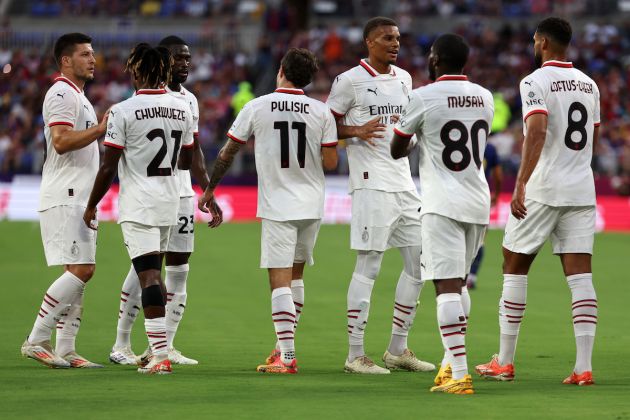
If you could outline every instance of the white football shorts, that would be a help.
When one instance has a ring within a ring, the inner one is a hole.
[[[85,225],[83,218],[85,207],[72,205],[60,205],[40,212],[40,228],[45,255],[48,266],[72,264],[95,264],[96,246],[97,233]]]
[[[172,227],[168,243],[167,252],[188,253],[192,253],[194,249],[194,213],[196,202],[196,197],[180,197],[180,200],[178,214],[178,225]]]
[[[464,279],[469,272],[472,263],[482,243],[486,229],[486,225],[461,222],[444,216],[430,213],[422,216],[422,240],[421,273],[422,279],[429,280],[438,280],[459,278]]]
[[[175,226],[150,226],[130,221],[125,221],[120,224],[121,226],[125,245],[131,259],[147,254],[158,252],[165,252],[167,249],[169,236],[171,228],[175,228]]]
[[[421,202],[416,190],[397,192],[389,192],[365,189],[359,189],[352,192],[351,245],[351,249],[366,251],[384,251],[390,248],[396,248],[421,245],[421,227],[420,214]]]
[[[584,253],[592,255],[596,220],[595,206],[568,206],[554,207],[530,199],[526,199],[527,216],[520,221],[510,214],[505,230],[503,242],[503,247],[513,252],[531,255],[537,253],[548,238],[550,238],[554,254],[575,253]]]
[[[260,268],[283,268],[292,267],[294,263],[306,262],[309,265],[313,265],[313,251],[321,223],[321,219],[315,219],[288,221],[276,221],[268,219],[262,219],[261,230],[261,257]]]

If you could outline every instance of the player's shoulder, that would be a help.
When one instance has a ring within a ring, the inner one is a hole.
[[[528,88],[526,87],[533,88],[534,86],[543,87],[543,81],[548,78],[548,76],[543,67],[537,69],[521,79],[520,84],[521,88]]]
[[[80,90],[78,90],[78,87],[69,81],[63,80],[58,77],[50,87],[45,95],[46,99],[57,99],[64,100],[76,98],[80,95]]]
[[[398,78],[411,81],[411,75],[409,72],[402,68],[391,64],[392,74],[395,74]]]
[[[473,88],[474,89],[478,91],[480,96],[484,96],[487,98],[492,98],[493,96],[492,92],[488,89],[478,83],[470,82],[470,84]]]

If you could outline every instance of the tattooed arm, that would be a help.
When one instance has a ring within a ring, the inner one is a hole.
[[[209,227],[217,227],[222,221],[222,213],[220,208],[216,202],[214,196],[214,191],[216,187],[220,182],[231,166],[235,156],[243,145],[231,139],[229,139],[219,153],[215,163],[207,186],[203,194],[198,201],[198,208],[203,212],[211,214],[213,219],[208,224]]]

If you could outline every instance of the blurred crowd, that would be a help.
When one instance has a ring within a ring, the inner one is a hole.
[[[266,27],[255,52],[249,54],[235,49],[217,52],[200,47],[192,47],[193,65],[187,85],[198,97],[201,109],[200,128],[200,141],[210,165],[226,138],[225,134],[240,106],[234,106],[233,97],[247,97],[250,86],[258,96],[273,90],[279,60],[289,46],[305,47],[317,52],[322,68],[306,91],[312,96],[325,100],[336,75],[358,64],[358,60],[365,55],[362,37],[362,27],[359,22],[337,27],[318,26],[308,30],[290,29],[285,9],[267,11],[261,21]],[[596,146],[593,167],[598,177],[609,179],[608,190],[630,195],[630,52],[630,23],[623,27],[591,23],[575,32],[569,59],[597,82],[601,93],[602,124],[600,141]],[[490,139],[497,148],[506,173],[514,175],[519,167],[522,132],[520,101],[518,86],[520,79],[533,70],[532,27],[507,24],[498,30],[492,29],[481,21],[470,20],[467,25],[455,29],[471,44],[471,55],[467,68],[469,78],[491,90],[505,107],[506,125]],[[15,173],[39,173],[43,162],[43,138],[41,108],[43,97],[56,72],[52,58],[37,51],[0,51],[0,63],[11,63],[10,71],[0,74],[0,177],[6,178]],[[112,104],[129,97],[132,93],[128,76],[122,72],[127,49],[110,49],[98,52],[96,80],[87,86],[86,92],[99,114]],[[416,87],[429,83],[426,58],[435,35],[417,35],[405,28],[406,4],[434,3],[430,1],[399,2],[392,16],[401,21],[402,38],[398,65],[411,73]],[[236,178],[253,180],[255,173],[252,144],[248,144],[231,173]],[[347,173],[347,161],[342,150],[338,173]],[[493,3],[480,1],[452,3]]]

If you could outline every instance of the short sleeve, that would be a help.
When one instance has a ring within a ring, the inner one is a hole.
[[[338,138],[335,120],[331,112],[325,112],[324,121],[323,134],[321,142],[321,147],[332,147],[336,146],[338,142]],[[330,108],[326,107],[327,111]]]
[[[76,125],[78,114],[78,99],[74,93],[69,91],[60,90],[47,97],[45,105],[48,113],[48,126],[51,127],[57,125],[66,125],[72,127]]]
[[[530,115],[539,114],[548,115],[547,105],[546,105],[542,90],[538,83],[530,76],[528,76],[520,82],[520,92],[522,103],[522,108],[523,122],[525,122]]]
[[[227,136],[238,143],[245,144],[251,136],[253,132],[253,125],[254,115],[252,101],[250,101],[242,108],[229,131],[228,130]]]
[[[111,108],[108,118],[106,134],[103,144],[106,146],[113,147],[119,149],[125,149],[126,139],[125,130],[126,126],[123,112],[118,105]]]
[[[423,102],[420,96],[417,92],[411,92],[408,104],[404,108],[400,118],[394,128],[395,134],[405,138],[412,138],[414,134],[422,129],[424,117],[424,107]]]
[[[342,74],[336,77],[332,84],[331,91],[326,103],[332,112],[337,117],[342,117],[354,106],[356,97],[354,89],[350,80],[347,76]]]
[[[200,117],[200,113],[197,99],[194,96],[191,102],[191,109],[192,113],[193,121],[192,131],[195,136],[198,134],[199,128],[198,126]]]
[[[594,84],[595,88],[595,91],[594,89],[595,95],[594,112],[593,116],[594,126],[598,127],[601,123],[600,116],[600,96],[599,89]]]
[[[194,133],[195,133],[194,129],[197,125],[197,120],[195,120],[194,115],[194,113],[189,124],[187,124],[187,128],[184,134],[183,133],[182,144],[182,148],[189,149],[187,148],[192,148],[194,143]]]

